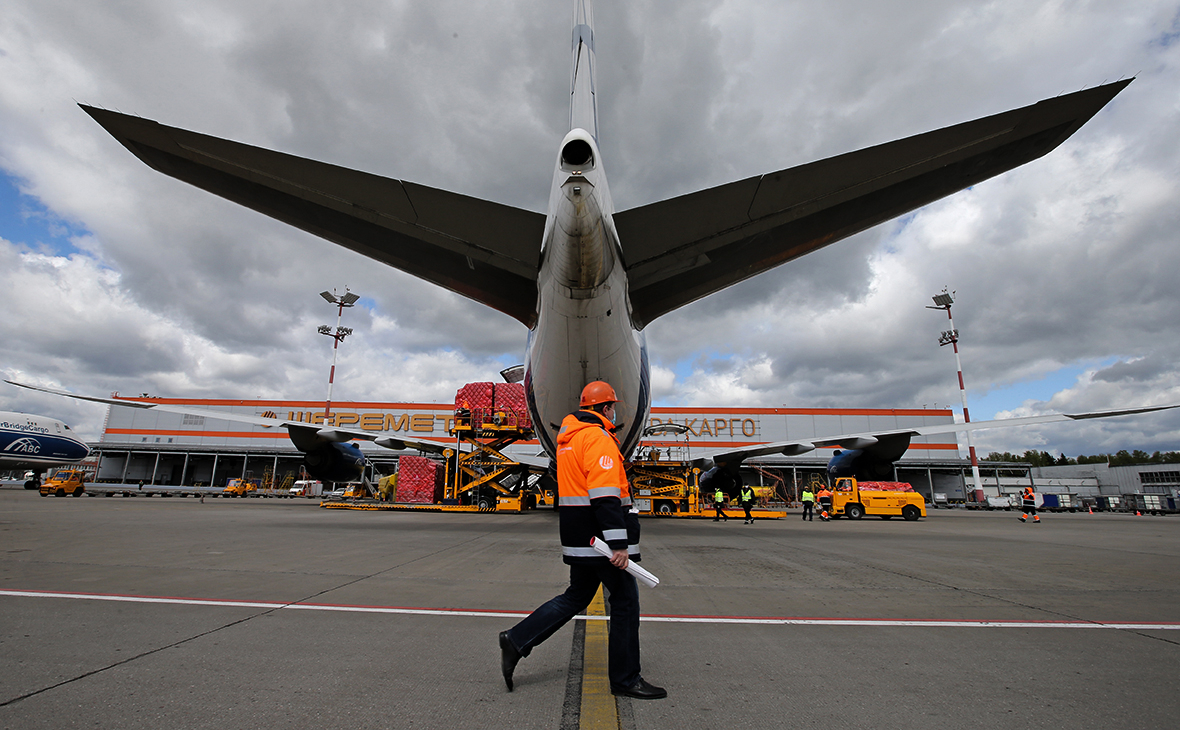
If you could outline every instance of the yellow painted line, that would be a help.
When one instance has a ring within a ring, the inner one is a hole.
[[[602,620],[586,621],[579,730],[618,730],[619,726],[615,697],[611,694],[608,670],[608,622]],[[598,591],[587,609],[587,615],[591,617],[605,617],[603,590],[600,585]]]

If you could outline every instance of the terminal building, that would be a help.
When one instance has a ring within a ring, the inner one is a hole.
[[[138,408],[111,406],[96,451],[95,478],[101,482],[196,486],[223,486],[230,478],[256,478],[276,485],[299,478],[303,455],[291,444],[285,429],[266,428],[219,419]],[[649,424],[675,423],[685,426],[689,457],[719,449],[791,439],[806,439],[848,433],[953,423],[953,411],[944,409],[707,408],[653,407]],[[344,402],[334,404],[327,424],[364,430],[395,432],[443,442],[453,438],[454,404]],[[946,494],[951,501],[965,499],[969,465],[960,458],[954,434],[914,438],[908,451],[896,464],[895,475],[898,481],[907,481],[930,499],[933,493]],[[322,401],[231,400],[154,398],[144,396],[125,400],[257,416],[269,416],[310,423],[324,423]],[[774,456],[748,460],[749,478],[768,484],[779,479],[789,494],[815,474],[823,473],[834,449],[827,447],[799,457]],[[358,442],[371,463],[369,478],[395,472],[398,457],[404,453]],[[537,440],[519,442],[507,448],[509,453],[537,455],[542,452]]]
[[[292,444],[285,429],[266,428],[206,417],[111,405],[100,442],[90,444],[95,453],[90,467],[97,481],[130,484],[140,483],[177,486],[224,486],[229,479],[252,478],[277,486],[299,478],[303,456]],[[961,457],[955,434],[916,437],[895,467],[895,480],[908,482],[931,502],[936,494],[952,503],[1016,493],[1029,483],[1042,493],[1068,493],[1083,497],[1152,493],[1180,498],[1180,464],[1113,467],[1103,464],[1033,468],[1026,464],[981,462],[982,494],[975,496],[969,461]],[[808,439],[838,434],[952,423],[955,415],[947,409],[710,408],[653,407],[649,425],[671,423],[685,426],[689,457],[713,450],[792,439]],[[443,442],[453,438],[454,406],[450,404],[363,402],[335,403],[327,424],[367,430],[397,432]],[[125,398],[130,403],[142,402],[240,414],[272,416],[310,423],[324,423],[322,401],[237,400],[150,398]],[[795,495],[813,474],[823,474],[834,449],[828,447],[797,457],[771,456],[747,460],[746,478],[768,486],[780,480],[785,493]],[[396,471],[399,455],[408,454],[359,442],[370,463],[369,479]],[[538,456],[541,446],[534,440],[515,443],[506,452]],[[666,442],[654,441],[648,444],[661,447]]]

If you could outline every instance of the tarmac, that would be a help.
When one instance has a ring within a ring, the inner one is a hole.
[[[40,498],[35,492],[0,488],[0,728],[591,728],[1154,728],[1174,726],[1180,714],[1180,518],[1106,514],[1046,514],[1041,525],[1019,523],[1016,513],[933,510],[925,520],[778,521],[643,520],[643,565],[662,579],[657,589],[641,589],[643,674],[670,693],[664,701],[604,700],[592,683],[602,679],[603,618],[593,615],[570,623],[518,665],[515,692],[507,692],[500,674],[496,634],[563,589],[568,575],[559,555],[555,514],[544,512],[520,515],[333,511],[302,500],[210,500],[143,498]]]

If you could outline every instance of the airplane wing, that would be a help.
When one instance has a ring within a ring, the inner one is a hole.
[[[912,437],[1000,428],[1035,425],[1049,423],[1125,416],[1178,408],[1180,404],[1069,414],[1056,414],[965,423],[942,424],[873,432],[866,432],[760,444],[734,449],[705,452],[691,457],[694,462],[730,463],[756,456],[777,455],[795,456],[810,452],[816,448],[837,446],[849,450],[861,449],[880,450],[882,455],[895,460],[904,453]]]
[[[340,443],[355,440],[373,441],[376,445],[393,450],[413,449],[425,452],[442,453],[444,449],[455,448],[453,443],[411,438],[397,432],[375,431],[334,427],[329,425],[322,426],[296,421],[166,404],[155,404],[139,401],[81,395],[68,392],[6,380],[9,384],[36,391],[109,405],[199,416],[259,426],[266,428],[286,428],[294,445],[302,451],[309,451],[320,445],[330,442]]]
[[[450,192],[307,159],[163,125],[147,119],[79,105],[134,155],[156,170],[490,306],[531,327],[536,317],[538,259],[545,221],[544,215]]]
[[[626,256],[634,323],[640,327],[685,304],[1047,154],[1064,141],[1131,82],[1126,80],[1046,100],[1026,107],[842,155],[616,213],[613,221]]]

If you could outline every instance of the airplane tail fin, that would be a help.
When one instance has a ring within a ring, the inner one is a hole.
[[[584,129],[597,139],[597,109],[595,95],[596,91],[592,5],[590,0],[575,0],[574,25],[572,36],[572,57],[570,129]]]

